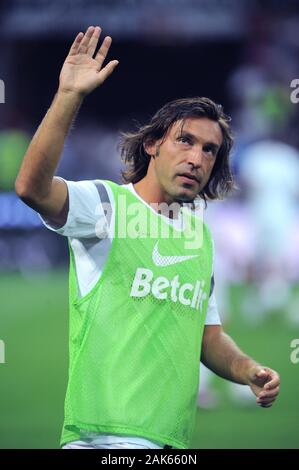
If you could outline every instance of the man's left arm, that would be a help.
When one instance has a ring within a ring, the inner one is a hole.
[[[220,325],[206,325],[204,330],[202,346],[201,360],[205,366],[212,370],[216,374],[228,380],[241,384],[248,385],[256,396],[258,404],[263,407],[271,407],[279,392],[280,378],[277,372],[267,367],[262,366],[241,351],[234,341],[225,333]]]

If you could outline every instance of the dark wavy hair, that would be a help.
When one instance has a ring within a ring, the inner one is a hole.
[[[234,183],[232,174],[229,163],[229,156],[233,143],[233,139],[230,126],[230,117],[224,114],[222,106],[205,97],[193,97],[175,100],[166,104],[154,115],[149,123],[139,128],[136,132],[121,133],[121,140],[119,146],[122,160],[126,167],[122,172],[122,178],[124,183],[136,183],[146,176],[151,156],[144,149],[144,143],[152,143],[160,139],[164,139],[168,131],[173,124],[178,121],[182,121],[182,126],[187,118],[199,118],[204,117],[209,119],[218,123],[222,131],[223,141],[221,146],[218,151],[216,161],[209,179],[206,185],[197,196],[204,200],[223,199],[234,187]]]

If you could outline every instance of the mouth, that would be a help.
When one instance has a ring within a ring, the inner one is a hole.
[[[188,183],[191,184],[199,183],[198,179],[193,175],[188,173],[183,173],[178,175],[183,181]]]

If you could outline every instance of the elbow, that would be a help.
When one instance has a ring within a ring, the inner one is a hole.
[[[19,178],[17,178],[15,182],[15,191],[17,195],[25,204],[30,206],[31,207],[35,207],[39,202],[41,198],[36,193],[33,188],[33,185]]]
[[[15,182],[15,191],[18,197],[23,200],[25,201],[30,199],[32,196],[30,188],[30,186],[22,181],[20,178],[17,178]]]
[[[27,205],[36,211],[40,211],[44,204],[48,196],[49,192],[42,191],[36,188],[33,182],[29,180],[27,181],[18,177],[16,178],[15,185],[15,191],[18,197]]]
[[[18,197],[22,199],[28,191],[28,189],[24,183],[17,177],[16,181],[15,182],[15,191]]]

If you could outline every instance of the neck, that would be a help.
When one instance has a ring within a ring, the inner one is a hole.
[[[168,211],[167,206],[174,202],[169,195],[164,192],[158,184],[154,181],[150,181],[150,178],[146,175],[143,179],[133,185],[136,192],[144,201],[153,207],[158,213],[166,216],[170,218],[177,218],[179,210],[181,203],[174,204],[174,210]],[[157,207],[157,205],[161,205],[161,207]]]

